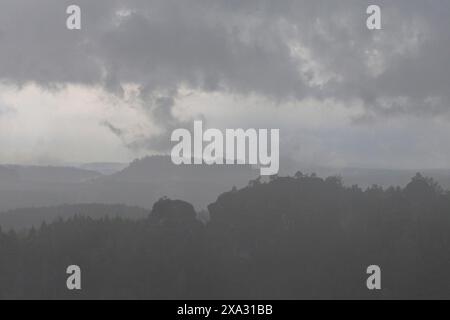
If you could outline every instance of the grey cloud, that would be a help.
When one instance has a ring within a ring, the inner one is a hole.
[[[383,30],[370,32],[365,27],[365,10],[370,1],[247,1],[225,0],[220,1],[192,0],[185,1],[157,0],[153,1],[81,0],[75,1],[82,7],[82,31],[69,31],[65,29],[65,8],[74,1],[40,0],[7,0],[2,2],[0,13],[0,80],[17,84],[35,82],[43,86],[63,85],[68,83],[99,84],[118,95],[122,94],[122,85],[129,82],[140,84],[143,98],[158,96],[161,91],[166,93],[169,100],[147,103],[153,111],[148,113],[169,128],[179,124],[171,114],[174,97],[182,86],[207,91],[218,91],[244,95],[259,94],[278,100],[295,99],[300,100],[307,97],[332,98],[339,101],[362,100],[369,116],[410,114],[433,115],[448,112],[450,75],[448,59],[450,52],[450,2],[441,0],[435,1],[376,1],[382,6]],[[296,45],[303,54],[292,53]]]
[[[154,123],[158,126],[161,131],[159,134],[154,134],[150,136],[145,135],[140,137],[136,137],[133,141],[127,143],[127,146],[131,149],[137,150],[144,149],[151,149],[160,152],[168,152],[171,146],[170,136],[173,130],[180,128],[185,128],[188,130],[192,131],[192,121],[184,121],[177,118],[172,113],[175,102],[179,95],[176,91],[170,94],[162,95],[151,95],[147,93],[147,95],[141,98],[146,101],[145,108]],[[203,115],[196,116],[205,123],[207,122]],[[145,89],[144,92],[148,92]]]
[[[105,127],[111,132],[115,135],[120,138],[123,136],[123,130],[115,126],[108,121],[104,120],[106,121],[102,121],[100,124]]]

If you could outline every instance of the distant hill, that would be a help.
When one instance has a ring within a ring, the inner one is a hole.
[[[61,205],[65,203],[77,203],[84,202],[82,194],[85,183],[101,176],[101,174],[95,171],[69,167],[37,166],[5,165],[0,165],[0,212],[11,209],[35,206],[44,206]]]
[[[112,179],[130,182],[151,182],[157,180],[163,181],[206,180],[211,181],[216,179],[220,183],[229,181],[232,183],[237,179],[246,183],[248,179],[256,176],[258,172],[256,169],[252,169],[250,165],[177,165],[173,164],[169,156],[157,155],[135,160],[122,170],[104,179]]]
[[[132,162],[128,165],[117,163],[95,163],[83,165],[79,167],[50,167],[7,165],[0,165],[0,212],[17,208],[55,206],[67,204],[88,203],[122,204],[150,209],[157,200],[164,196],[188,201],[199,211],[216,200],[218,195],[235,187],[240,188],[246,186],[249,181],[258,177],[260,171],[248,165],[174,165],[169,156],[149,156]],[[353,168],[334,168],[306,166],[291,160],[281,159],[280,176],[291,175],[298,171],[308,174],[315,173],[319,176],[341,176],[344,185],[349,186],[356,184],[363,188],[376,184],[385,188],[392,186],[405,186],[415,174],[416,170],[400,170]],[[450,170],[417,170],[435,180],[445,189],[450,190]]]
[[[445,189],[450,190],[450,169],[396,169],[369,168],[357,167],[331,167],[308,165],[302,164],[288,158],[282,158],[280,161],[280,175],[293,175],[299,170],[307,174],[315,173],[319,176],[325,177],[330,176],[338,176],[342,177],[344,185],[350,186],[356,184],[362,188],[366,188],[374,185],[378,185],[387,188],[391,186],[406,186],[412,176],[419,172],[426,176],[434,179]]]
[[[114,174],[96,179],[95,184],[101,184],[110,192],[115,194],[115,199],[120,199],[121,202],[150,208],[154,201],[163,196],[181,199],[188,201],[198,208],[204,208],[209,203],[215,200],[218,194],[230,190],[233,186],[240,187],[245,186],[249,180],[257,178],[259,171],[247,165],[174,165],[169,156],[150,156],[132,162],[128,167]],[[129,203],[132,198],[135,202]]]
[[[110,175],[120,171],[127,167],[129,165],[128,163],[110,162],[99,162],[95,163],[87,163],[79,165],[79,168],[86,170],[95,171],[100,173],[104,175]]]
[[[88,170],[80,168],[24,166],[0,166],[0,211],[26,207],[56,206],[66,204],[89,203],[98,203],[134,205],[150,209],[155,201],[164,196],[182,199],[191,203],[198,209],[205,208],[207,204],[215,200],[218,194],[230,190],[233,186],[240,187],[244,186],[258,175],[257,170],[245,165],[218,165],[208,166],[186,165],[177,166],[172,163],[169,156],[152,156],[134,161],[120,171],[105,175],[93,170],[104,171],[115,171],[124,165],[116,163],[110,164],[105,163],[89,164],[85,166]]]
[[[375,184],[386,188],[390,186],[405,186],[409,183],[412,176],[419,172],[428,177],[430,177],[437,181],[445,190],[450,190],[450,170],[427,169],[423,170],[399,170],[377,169],[349,168],[345,168],[343,169],[335,169],[334,172],[343,177],[343,181],[345,185],[351,185],[356,184],[364,188]]]
[[[4,166],[0,166],[0,184],[2,183],[4,184],[9,183],[16,182],[19,180],[19,176],[17,171],[11,168]]]
[[[0,184],[5,182],[1,179],[5,174],[16,182],[42,182],[46,183],[50,182],[67,182],[65,183],[81,182],[98,177],[102,174],[92,170],[70,167],[48,166],[33,166],[11,165],[2,165],[0,168]]]

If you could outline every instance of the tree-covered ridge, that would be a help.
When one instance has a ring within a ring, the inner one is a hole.
[[[59,220],[26,233],[0,232],[0,298],[271,298],[450,298],[450,251],[450,194],[444,191],[432,180],[417,174],[405,188],[393,187],[385,189],[376,186],[363,190],[356,186],[346,188],[336,176],[323,179],[316,176],[298,173],[293,177],[273,177],[270,182],[251,181],[247,187],[239,190],[235,189],[221,195],[209,207],[210,221],[206,224],[198,221],[193,207],[187,202],[164,198],[159,200],[148,217],[134,221],[121,218],[103,218],[99,220],[76,215],[67,221]],[[71,264],[78,264],[82,270],[82,291],[67,291],[65,268]],[[380,265],[382,272],[382,291],[369,291],[366,287],[366,267],[372,264]]]
[[[149,210],[134,206],[119,205],[92,203],[87,204],[67,205],[44,207],[34,207],[15,209],[0,213],[0,226],[6,231],[12,229],[19,231],[26,229],[39,227],[44,222],[48,224],[57,219],[67,219],[76,215],[83,216],[87,216],[95,219],[99,219],[107,216],[112,217],[120,217],[130,219],[136,219],[148,217]]]

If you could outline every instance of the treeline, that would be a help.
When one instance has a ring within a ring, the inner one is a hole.
[[[88,203],[90,204],[65,205],[45,207],[34,207],[15,209],[4,212],[0,212],[0,225],[5,232],[13,229],[17,231],[40,227],[43,222],[49,223],[58,219],[64,220],[73,217],[77,215],[90,217],[95,219],[99,219],[105,217],[121,217],[129,219],[133,219],[146,218],[149,214],[149,210],[134,206]]]
[[[254,180],[245,188],[224,193],[208,207],[211,220],[206,224],[199,222],[193,207],[189,203],[164,198],[155,203],[151,214],[146,218],[133,221],[120,218],[93,219],[85,216],[75,216],[66,221],[59,220],[24,233],[0,232],[0,298],[90,298],[161,299],[272,298],[276,299],[329,298],[450,298],[450,194],[444,191],[432,180],[417,174],[405,188],[381,188],[376,186],[363,190],[356,186],[344,187],[338,177],[321,178],[298,173],[293,177],[272,177],[269,182]],[[82,272],[82,291],[69,291],[66,287],[66,267],[72,264],[80,265]],[[373,264],[380,265],[382,274],[382,290],[369,291],[366,286],[366,267]]]

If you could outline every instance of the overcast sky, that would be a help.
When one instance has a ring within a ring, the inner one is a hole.
[[[293,157],[304,164],[397,168],[450,168],[450,2],[441,0],[352,1],[178,0],[135,1],[105,0],[2,0],[0,6],[0,163],[23,163],[46,164],[99,161],[128,161],[147,154],[168,151],[170,133],[175,128],[192,126],[193,119],[203,119],[207,127],[230,128],[280,128],[280,154]],[[77,3],[82,9],[82,31],[66,30],[66,6]],[[369,4],[379,4],[382,9],[382,30],[369,31],[366,27],[366,9]]]

